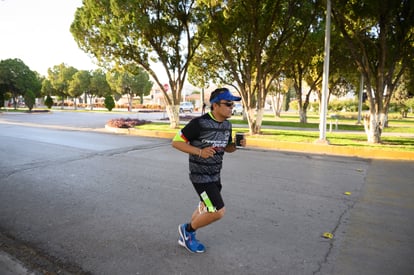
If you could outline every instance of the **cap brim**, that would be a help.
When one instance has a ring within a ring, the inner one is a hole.
[[[241,99],[241,97],[231,96],[230,99],[226,99],[226,100],[235,101],[240,101]]]
[[[211,101],[209,102],[213,103],[221,100],[234,101],[240,101],[241,99],[241,97],[233,96],[229,91],[225,91],[227,92],[220,94]]]

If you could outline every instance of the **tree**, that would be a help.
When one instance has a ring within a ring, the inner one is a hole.
[[[126,70],[133,75],[134,87],[135,94],[140,97],[140,103],[143,104],[144,98],[142,97],[149,95],[150,91],[151,91],[153,84],[150,80],[150,76],[140,67],[136,66],[131,66],[131,65],[126,67]]]
[[[64,109],[64,101],[66,97],[70,95],[69,92],[69,84],[72,80],[73,76],[77,71],[74,67],[68,66],[63,63],[60,64],[48,69],[48,79],[52,88],[51,91],[54,91],[56,95],[60,97],[62,102],[61,108]]]
[[[298,105],[300,123],[307,123],[307,112],[312,91],[317,91],[322,81],[323,67],[323,50],[324,28],[322,17],[323,8],[319,6],[317,2],[314,3],[310,1],[302,4],[299,13],[297,16],[297,24],[295,34],[291,36],[286,45],[291,54],[284,67],[284,73],[287,78],[291,78],[293,82],[292,88],[294,89]],[[309,88],[306,90],[304,86],[305,82]]]
[[[54,103],[52,97],[49,95],[48,94],[45,101],[45,105],[49,108],[47,109],[51,109],[51,107],[52,107]]]
[[[41,96],[44,98],[46,96],[45,104],[50,110],[52,106],[53,106],[54,102],[51,96],[57,94],[57,93],[53,86],[52,85],[50,80],[48,79],[43,79],[42,83],[41,92]]]
[[[105,97],[104,104],[106,108],[110,111],[115,107],[115,103],[114,99],[112,95],[106,95]]]
[[[40,81],[36,73],[29,68],[22,60],[18,59],[8,59],[0,61],[0,92],[5,98],[6,93],[10,93],[13,100],[14,109],[17,109],[18,98],[21,96],[24,97],[25,93],[30,90],[32,93],[37,94],[39,93],[41,86]]]
[[[345,1],[335,0],[332,5],[333,21],[340,31],[356,65],[359,72],[363,74],[366,86],[370,110],[364,121],[368,142],[380,144],[383,127],[386,123],[389,105],[392,95],[398,84],[401,77],[413,59],[414,47],[414,21],[414,2],[409,0],[387,0],[377,1],[373,0],[355,1]]]
[[[24,98],[26,107],[28,107],[29,111],[30,112],[31,112],[35,104],[36,97],[34,93],[30,90],[29,90],[25,92]]]
[[[93,110],[94,100],[95,97],[102,97],[106,95],[111,93],[111,89],[107,81],[105,73],[102,70],[98,69],[99,70],[94,70],[91,75],[90,84],[88,91],[87,89],[87,94],[90,100],[90,110]]]
[[[90,72],[85,70],[81,70],[81,71],[76,72],[73,76],[71,81],[69,81],[69,85],[68,94],[72,97],[74,98],[74,103],[75,111],[77,108],[77,97],[81,96],[83,93],[87,94],[90,87],[91,78],[91,74]]]
[[[201,87],[200,100],[201,106],[199,107],[203,108],[206,106],[205,99],[205,88],[208,88],[210,84],[209,81],[209,69],[202,65],[206,65],[200,57],[200,56],[195,55],[193,58],[188,70],[188,79],[189,83],[196,87]]]
[[[6,99],[7,97],[5,93],[1,92],[2,91],[1,84],[0,87],[0,108],[4,107],[4,104],[7,99]]]
[[[48,96],[55,95],[57,93],[53,86],[52,85],[51,81],[48,79],[44,79],[42,82],[41,92],[41,96]]]
[[[196,4],[194,0],[179,0],[159,1],[139,0],[123,1],[119,0],[105,1],[83,0],[83,6],[77,9],[74,20],[71,26],[71,32],[81,49],[95,56],[99,62],[106,64],[108,68],[114,65],[124,66],[129,64],[138,65],[148,72],[163,92],[167,106],[167,112],[170,119],[171,127],[175,128],[179,127],[179,103],[189,63],[193,56],[203,37],[203,32],[198,32],[204,21],[204,15]],[[171,94],[166,90],[159,76],[153,68],[154,63],[162,64],[169,82]]]
[[[143,99],[143,95],[148,95],[150,90],[151,90],[152,84],[149,80],[148,74],[138,67],[136,67],[133,70],[129,65],[129,70],[119,68],[119,69],[107,73],[107,77],[109,84],[113,90],[117,93],[121,95],[127,95],[128,101],[128,108],[130,112],[132,110],[132,106],[133,98],[137,95],[139,95],[142,103]],[[131,73],[131,71],[134,71],[135,74]]]
[[[284,65],[291,56],[285,44],[293,35],[299,31],[301,13],[302,9],[310,10],[305,5],[293,0],[289,1],[260,0],[256,1],[241,0],[239,1],[228,1],[223,5],[217,1],[200,1],[209,8],[209,27],[208,38],[199,49],[197,61],[204,58],[204,62],[210,70],[210,75],[223,84],[233,86],[241,95],[246,111],[250,134],[260,133],[264,110],[265,100],[274,80],[280,77]],[[306,18],[313,15],[308,13]]]
[[[283,109],[286,104],[287,99],[285,98],[289,97],[289,89],[292,85],[291,80],[280,77],[280,78],[276,79],[273,81],[273,85],[269,88],[269,92],[271,103],[273,113],[275,117],[280,117]]]

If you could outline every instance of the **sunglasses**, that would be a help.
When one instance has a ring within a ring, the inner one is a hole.
[[[219,102],[216,104],[223,104],[227,106],[228,107],[233,107],[234,106],[234,102]]]

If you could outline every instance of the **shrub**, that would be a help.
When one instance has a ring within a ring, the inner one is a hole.
[[[289,110],[291,110],[295,111],[299,110],[298,103],[298,101],[297,100],[293,100],[289,102]]]
[[[51,109],[51,107],[52,107],[54,103],[53,100],[50,95],[47,95],[47,97],[44,103],[45,103],[45,105],[49,108],[47,109]]]
[[[128,118],[124,119],[125,118],[121,118],[117,119],[113,119],[108,121],[107,124],[108,125],[111,127],[118,128],[133,128],[133,127],[146,124],[151,123],[150,121],[135,119]]]
[[[319,112],[319,102],[314,102],[310,103],[310,111],[313,112]]]
[[[29,111],[32,111],[33,107],[34,107],[35,101],[36,98],[34,93],[30,90],[28,90],[25,94],[24,96],[25,104],[29,109]]]
[[[408,110],[412,113],[414,109],[414,98],[410,98],[410,99],[405,100],[405,105],[410,109]]]
[[[351,99],[347,99],[349,100],[332,100],[328,105],[328,110],[332,111],[333,112],[354,112],[358,110],[358,101]]]
[[[110,111],[112,111],[112,110],[115,106],[115,102],[112,96],[111,95],[107,95],[105,98],[104,102],[105,108],[106,108]]]

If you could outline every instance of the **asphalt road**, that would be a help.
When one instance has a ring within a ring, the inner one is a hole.
[[[79,116],[57,114],[16,115],[13,119],[0,115],[0,212],[1,250],[22,262],[29,271],[54,274],[299,274],[414,274],[414,210],[414,163],[405,161],[388,161],[245,149],[226,155],[222,174],[223,192],[227,210],[226,215],[222,220],[206,228],[200,229],[197,236],[208,247],[204,255],[191,254],[177,244],[177,225],[187,221],[197,203],[197,198],[189,182],[187,156],[171,148],[169,140],[109,134],[96,129],[95,119]],[[59,116],[56,125],[67,127],[48,128],[37,127],[43,123],[50,125]],[[326,232],[334,234],[332,240],[321,236]]]

